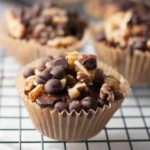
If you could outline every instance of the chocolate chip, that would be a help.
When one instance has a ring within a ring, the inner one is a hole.
[[[98,89],[101,87],[104,82],[104,78],[105,78],[103,71],[99,68],[98,67],[95,71],[93,79],[93,82],[96,87],[98,87]]]
[[[80,101],[73,101],[69,103],[69,111],[72,112],[70,111],[74,110],[78,112],[80,112],[80,111],[82,107]]]
[[[100,99],[99,98],[97,102],[99,107],[102,108],[103,108],[104,104],[105,106],[105,101],[104,101]]]
[[[66,109],[67,109],[67,104],[64,102],[57,102],[54,106],[54,108],[58,110],[60,112],[61,112]]]
[[[46,82],[47,81],[39,76],[36,76],[35,79],[36,83],[41,84],[45,84]]]
[[[53,67],[53,70],[52,68],[51,73],[54,77],[54,78],[58,79],[62,79],[65,75],[66,74],[64,68],[61,66],[55,66],[57,67]]]
[[[56,104],[55,103],[59,101],[59,98],[54,97],[48,94],[45,94],[41,96],[36,100],[38,101],[36,101],[39,106],[43,107],[47,107],[48,106],[52,107]]]
[[[68,65],[66,60],[63,58],[57,58],[59,59],[54,59],[52,62],[53,67],[60,66],[61,66],[65,69],[67,69]]]
[[[47,93],[51,94],[55,94],[59,93],[62,89],[62,86],[60,81],[56,79],[51,79],[48,81],[47,82],[45,85],[45,89]]]
[[[52,77],[52,75],[50,73],[51,69],[47,68],[49,69],[46,69],[39,74],[40,77],[46,80],[53,78]]]
[[[34,68],[27,68],[23,71],[23,75],[25,79],[26,78],[32,75],[34,75]]]
[[[82,106],[86,111],[90,109],[96,110],[97,106],[97,102],[96,102],[95,98],[91,97],[85,97],[85,98],[81,100],[81,104]]]

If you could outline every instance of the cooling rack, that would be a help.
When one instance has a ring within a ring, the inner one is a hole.
[[[76,142],[62,142],[50,139],[40,134],[34,127],[29,117],[27,112],[17,94],[14,84],[16,75],[20,68],[13,58],[7,55],[4,51],[0,49],[0,150],[62,150],[117,150],[150,150],[150,86],[133,86],[132,91],[128,97],[127,97],[122,106],[115,114],[108,124],[107,124],[106,128],[101,131],[98,135],[86,141]],[[86,51],[90,51],[90,47],[88,47]]]

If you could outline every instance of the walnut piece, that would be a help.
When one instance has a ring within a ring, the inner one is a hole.
[[[53,23],[57,25],[58,24],[63,24],[67,23],[68,19],[66,16],[56,16],[58,15],[52,17],[54,18],[52,19]]]
[[[119,91],[120,81],[118,80],[113,76],[106,76],[105,81],[105,83],[107,83],[111,89],[115,92]]]
[[[78,54],[79,53],[75,51],[73,52],[67,53],[66,59],[70,68],[72,69],[76,68],[75,67],[74,61],[76,60]]]
[[[69,36],[65,37],[57,37],[53,39],[49,40],[48,39],[47,45],[51,47],[62,47],[60,46],[64,47],[69,46],[74,44],[78,41],[77,38],[76,38],[72,36]]]
[[[38,97],[45,92],[45,89],[43,85],[40,84],[36,86],[32,91],[28,93],[28,98],[33,102],[35,102]]]
[[[81,82],[85,82],[87,86],[88,84],[88,86],[91,85],[92,85],[92,78],[91,78],[85,74],[81,72],[77,72],[77,79]]]
[[[68,93],[71,99],[73,99],[79,97],[82,91],[87,91],[88,89],[85,83],[77,83],[75,86],[69,89],[68,88]]]
[[[27,92],[27,93],[32,90],[35,86],[34,84],[35,80],[35,75],[28,77],[25,81],[25,92]]]
[[[109,102],[114,102],[114,92],[113,91],[107,83],[104,83],[101,88],[100,91],[100,95],[99,95],[101,100],[107,100]]]
[[[65,14],[65,10],[55,7],[56,8],[45,9],[42,11],[42,15],[47,16],[52,16],[52,17],[56,15],[63,14]]]
[[[22,38],[25,34],[25,28],[23,24],[21,24],[20,20],[14,16],[14,15],[11,10],[9,10],[6,15],[7,27],[9,31],[9,32],[13,37],[18,38]]]

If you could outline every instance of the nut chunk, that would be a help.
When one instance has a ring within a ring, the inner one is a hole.
[[[81,92],[82,91],[86,91],[89,89],[87,88],[85,83],[77,83],[75,86],[69,89],[68,88],[68,93],[71,99],[72,98],[73,99],[79,97]]]
[[[99,95],[101,100],[105,100],[103,101],[107,100],[109,102],[114,102],[114,95],[113,91],[108,84],[104,83],[101,88],[100,91],[100,95]]]
[[[35,102],[38,97],[42,95],[45,91],[45,90],[44,86],[39,84],[40,85],[38,85],[28,94],[28,98],[31,99],[32,102]]]
[[[18,38],[22,38],[23,37],[25,33],[25,29],[24,25],[21,24],[20,20],[16,18],[12,12],[13,11],[8,11],[7,15],[6,16],[7,25],[10,33],[13,37]]]

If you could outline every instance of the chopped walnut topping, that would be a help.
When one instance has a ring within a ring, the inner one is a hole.
[[[50,5],[45,7],[43,4],[38,5],[38,7],[34,5],[33,5],[29,7],[24,6],[20,7],[17,7],[8,12],[6,18],[7,22],[8,30],[12,37],[22,39],[22,38],[28,41],[30,40],[36,42],[40,43],[42,45],[46,45],[46,46],[59,48],[60,47],[67,47],[76,43],[84,37],[85,29],[87,26],[86,21],[81,18],[80,17],[77,12],[68,10],[67,8],[59,6]]]
[[[39,84],[39,85],[36,86],[33,90],[28,93],[28,98],[31,99],[32,102],[35,102],[37,98],[45,92],[45,90],[44,86]]]
[[[80,92],[83,91],[81,92],[85,91],[89,90],[88,89],[85,83],[77,83],[75,86],[69,89],[68,88],[68,93],[71,99],[72,99],[76,98],[80,96]]]
[[[14,16],[15,15],[11,12],[13,11],[8,11],[6,16],[7,26],[10,33],[10,34],[16,38],[22,38],[24,36],[25,32],[25,28],[23,24],[21,24],[20,20]]]
[[[70,68],[74,69],[75,68],[75,64],[74,63],[78,54],[77,52],[70,52],[72,53],[68,53],[66,57],[66,59]]]
[[[25,84],[25,92],[27,93],[32,90],[35,86],[34,84],[35,80],[35,75],[31,76],[30,76],[26,79]]]
[[[77,107],[81,108],[87,111],[91,109],[96,110],[97,106],[101,108],[105,105],[116,100],[123,99],[122,94],[120,88],[120,83],[115,77],[111,76],[106,76],[100,68],[97,68],[90,70],[85,66],[85,61],[88,59],[94,58],[93,65],[97,64],[94,62],[96,57],[92,55],[86,55],[84,54],[79,57],[77,53],[69,53],[66,57],[54,58],[50,60],[44,59],[40,62],[43,64],[38,66],[46,66],[47,63],[51,64],[48,68],[44,67],[43,69],[35,68],[32,71],[31,68],[24,73],[25,83],[25,95],[33,102],[37,102],[37,104],[43,107],[48,106],[55,109],[62,103],[64,107],[61,111],[66,108],[68,112]],[[35,76],[32,72],[36,72]],[[75,103],[76,107],[73,106]]]
[[[88,84],[88,86],[91,85],[92,85],[92,78],[91,78],[85,74],[81,72],[77,72],[77,79],[81,82],[85,82],[87,86]]]
[[[61,46],[65,47],[73,44],[77,42],[78,40],[74,37],[69,36],[67,37],[60,37],[54,38],[52,41],[52,39],[47,42],[47,45],[51,47],[60,47]]]
[[[104,83],[101,88],[100,91],[100,95],[99,95],[101,100],[107,100],[109,102],[114,102],[114,92],[113,91],[107,83]]]
[[[111,89],[115,92],[115,91],[119,91],[120,81],[119,81],[113,76],[106,76],[105,81],[105,83],[107,83]]]

